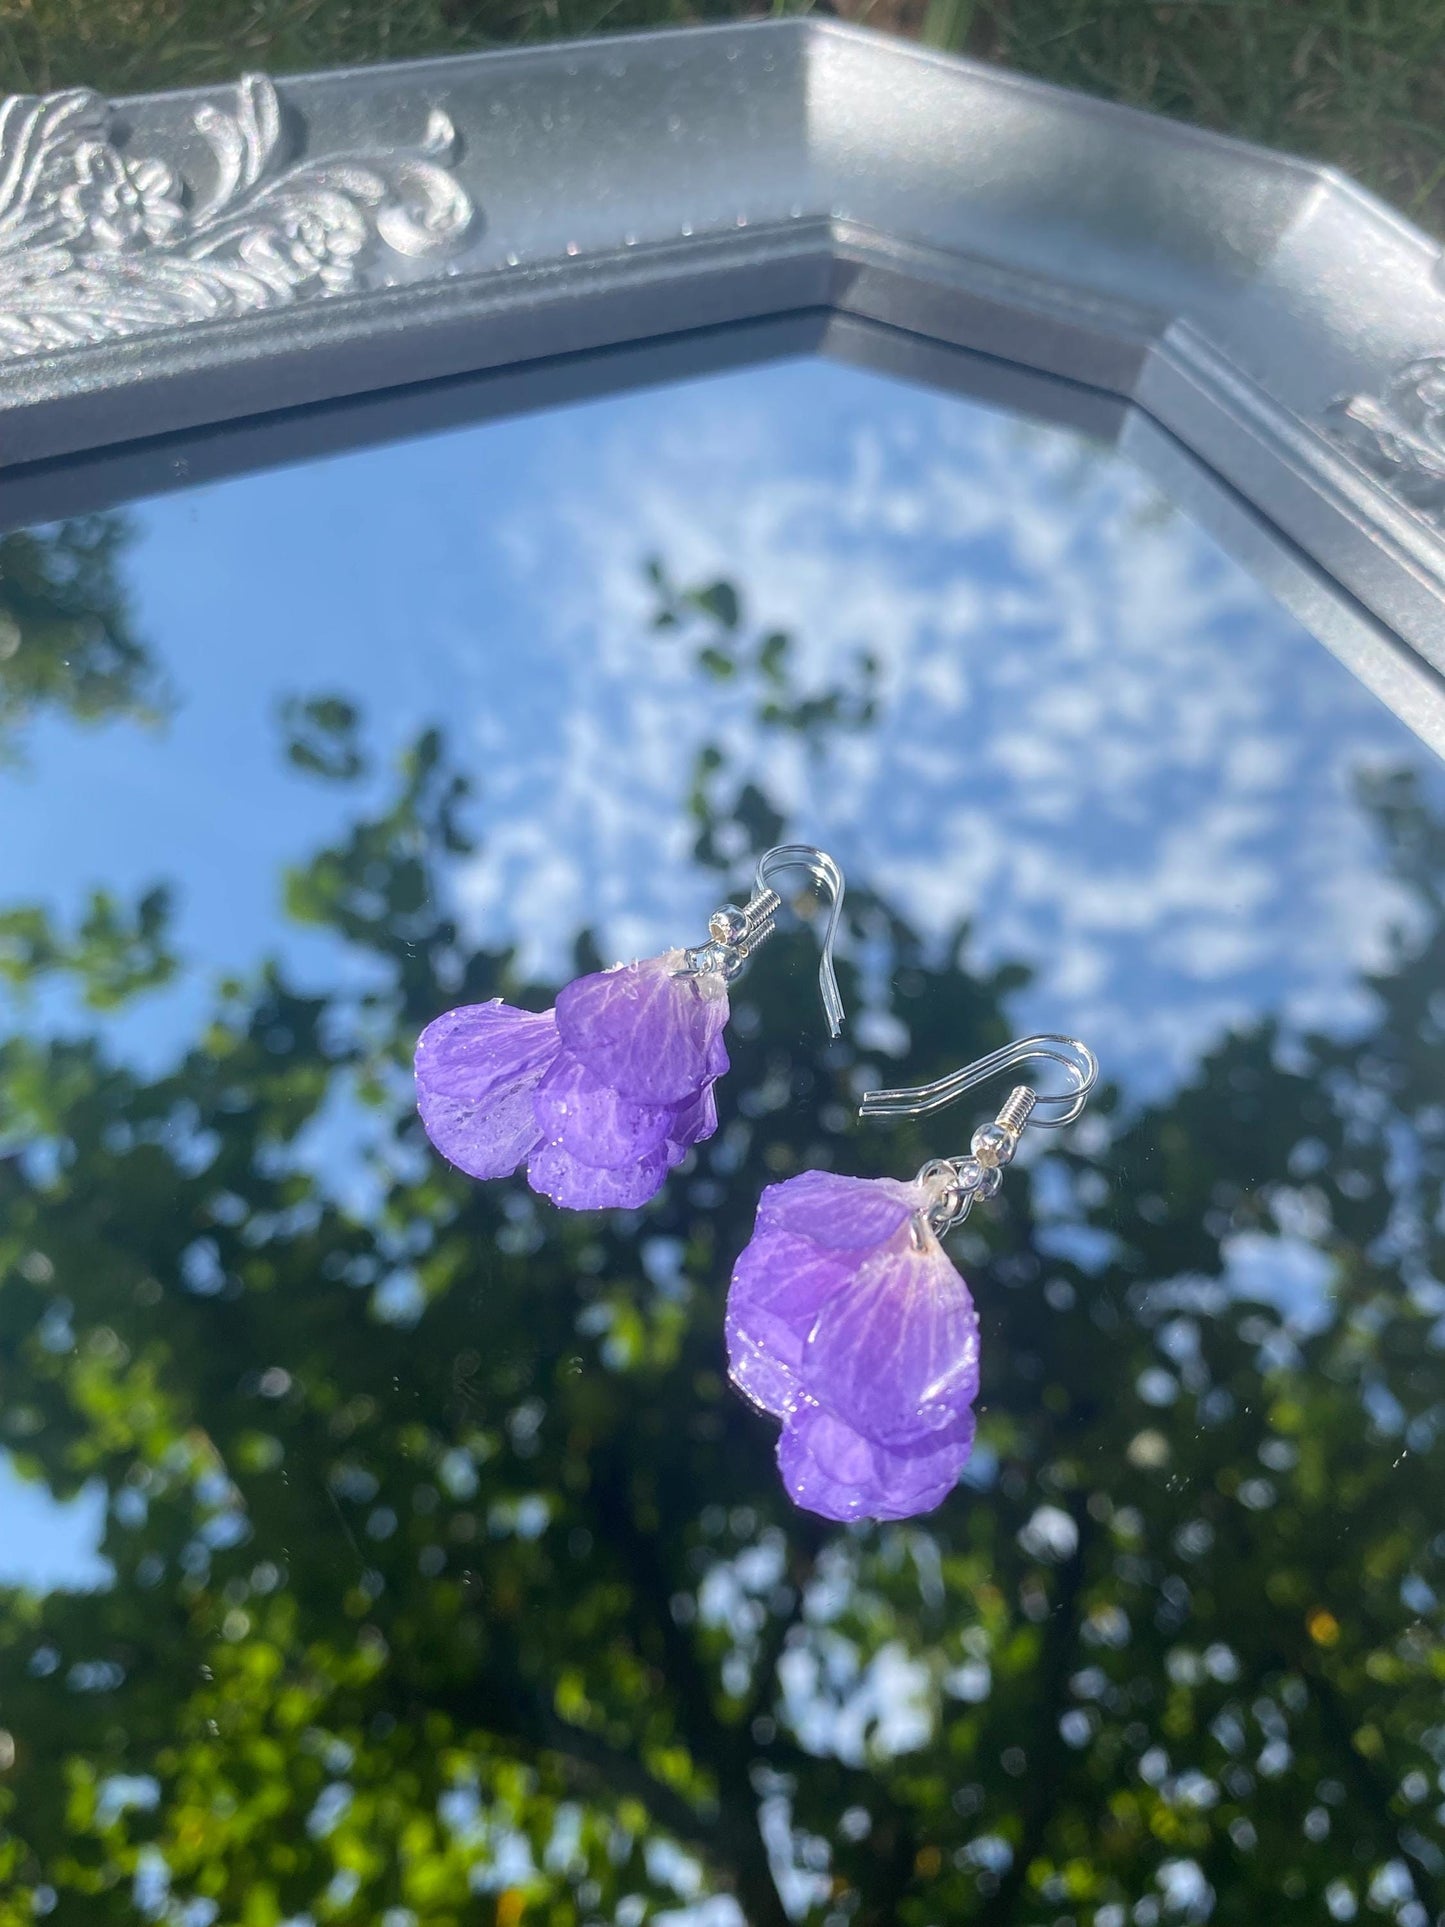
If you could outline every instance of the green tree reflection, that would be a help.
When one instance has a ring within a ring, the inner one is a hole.
[[[46,528],[0,534],[0,762],[17,754],[17,736],[40,712],[53,708],[83,723],[125,716],[138,720],[157,720],[166,707],[166,692],[146,649],[135,636],[118,566],[133,533],[125,516],[108,512],[72,519]]]
[[[388,803],[286,879],[288,908],[368,960],[367,989],[303,996],[277,968],[230,986],[174,1071],[144,1080],[113,1061],[102,1032],[59,1043],[15,1033],[0,1048],[8,1154],[0,1164],[0,1442],[57,1494],[103,1479],[115,1584],[95,1594],[0,1597],[0,1923],[55,1921],[641,1922],[696,1891],[735,1894],[753,1927],[799,1915],[836,1923],[1307,1923],[1364,1913],[1419,1927],[1442,1912],[1441,1368],[1445,831],[1404,779],[1379,780],[1367,798],[1420,915],[1372,989],[1377,1021],[1359,1043],[1286,1040],[1268,1025],[1228,1040],[1170,1105],[1078,1131],[957,1243],[979,1295],[987,1345],[978,1483],[920,1524],[840,1533],[790,1509],[775,1480],[771,1430],[725,1387],[720,1333],[725,1282],[763,1184],[811,1165],[898,1173],[940,1150],[937,1130],[854,1131],[859,1066],[911,1083],[1001,1042],[1019,969],[981,973],[961,928],[939,956],[863,878],[850,893],[849,1009],[881,997],[907,1047],[882,1066],[855,1039],[821,1047],[807,937],[765,951],[738,996],[722,1131],[640,1216],[558,1215],[519,1185],[472,1186],[428,1155],[410,1108],[410,1044],[440,1007],[499,994],[541,1005],[553,987],[520,981],[510,954],[467,949],[447,909],[449,865],[467,849],[465,784],[434,731],[406,754]],[[731,586],[678,592],[657,572],[664,646],[755,693],[760,727],[809,732],[816,755],[872,718],[874,669],[860,661],[830,690],[798,687],[787,638],[754,634]],[[1305,1337],[1220,1284],[1239,1239],[1287,1236],[1324,1256],[1329,1314]],[[723,870],[787,831],[770,798],[715,748],[701,756],[691,797],[700,861]],[[288,706],[288,753],[319,779],[348,784],[365,768],[362,719],[339,697]],[[86,967],[60,940],[8,953],[26,981]],[[307,1149],[340,1116],[355,1129],[345,1154]]]

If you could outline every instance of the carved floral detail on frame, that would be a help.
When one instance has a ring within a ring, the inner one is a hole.
[[[1420,358],[1399,368],[1379,396],[1359,395],[1338,402],[1332,412],[1332,429],[1403,501],[1437,524],[1445,524],[1445,358],[1444,354]]]
[[[0,361],[284,306],[375,286],[374,266],[391,253],[416,258],[455,247],[474,221],[473,203],[449,170],[457,139],[447,114],[434,109],[417,148],[295,158],[288,150],[276,88],[266,76],[251,75],[239,82],[233,109],[203,104],[193,121],[214,157],[214,176],[200,188],[159,159],[131,154],[113,144],[110,104],[88,89],[0,102]]]

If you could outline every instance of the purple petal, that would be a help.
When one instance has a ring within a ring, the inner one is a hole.
[[[601,1167],[584,1163],[571,1156],[560,1144],[539,1146],[529,1157],[527,1174],[530,1187],[564,1208],[579,1210],[640,1207],[658,1191],[668,1168],[665,1148],[621,1167]]]
[[[602,1083],[577,1059],[562,1049],[535,1089],[533,1103],[540,1141],[560,1146],[574,1162],[601,1167],[626,1167],[661,1150],[671,1134],[675,1113],[666,1106],[642,1106],[620,1096],[612,1087]]]
[[[712,1084],[708,1083],[694,1101],[672,1110],[667,1128],[668,1165],[678,1164],[692,1145],[710,1138],[716,1132],[718,1121],[716,1102]]]
[[[979,1335],[977,1314],[968,1287],[933,1237],[917,1251],[907,1231],[863,1263],[852,1286],[831,1304],[807,1340],[801,1372],[810,1396],[865,1437],[890,1448],[915,1443],[950,1424],[977,1395],[979,1380]]]
[[[415,1066],[419,1113],[430,1141],[450,1162],[477,1179],[510,1175],[540,1138],[532,1103],[533,1090],[560,1050],[554,1012],[535,1014],[517,1010],[498,999],[482,1005],[461,1007],[443,1014],[426,1027],[416,1047]]]
[[[758,1228],[782,1229],[832,1249],[861,1250],[885,1243],[927,1201],[919,1185],[892,1179],[865,1179],[827,1172],[811,1171],[762,1190],[757,1217]]]
[[[826,1305],[855,1279],[855,1268],[848,1255],[826,1252],[811,1242],[781,1231],[757,1231],[738,1259],[730,1284],[725,1325],[730,1375],[735,1383],[757,1406],[784,1417],[798,1404],[805,1341]]]
[[[964,1412],[948,1432],[923,1446],[890,1451],[862,1437],[834,1416],[806,1404],[786,1420],[778,1447],[778,1462],[786,1489],[798,1505],[835,1521],[902,1519],[933,1510],[953,1489],[973,1448],[974,1424],[972,1412]]]
[[[665,956],[577,979],[559,993],[556,1018],[562,1042],[597,1078],[636,1103],[676,1105],[691,1101],[713,1073],[717,1042],[730,1014],[726,990],[718,977],[677,975],[682,953],[674,950]]]

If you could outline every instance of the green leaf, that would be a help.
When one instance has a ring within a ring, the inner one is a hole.
[[[791,646],[791,638],[785,632],[773,631],[765,637],[760,647],[758,657],[758,668],[766,680],[775,685],[784,684],[786,676],[786,662]]]
[[[734,586],[725,580],[719,580],[703,589],[691,591],[686,599],[727,630],[732,631],[738,627],[740,616],[740,598]]]
[[[295,766],[328,781],[351,782],[364,773],[368,765],[359,741],[359,717],[355,706],[343,697],[334,694],[303,698],[294,696],[284,699],[280,710],[287,757]]]
[[[715,681],[724,681],[732,679],[737,674],[737,665],[731,657],[716,647],[708,646],[699,651],[697,660],[700,666],[709,677]]]

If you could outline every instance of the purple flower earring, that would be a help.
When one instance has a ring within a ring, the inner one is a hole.
[[[864,1095],[860,1116],[916,1116],[938,1110],[981,1081],[1029,1059],[1048,1059],[1065,1067],[1066,1089],[1043,1095],[1022,1084],[1012,1091],[994,1121],[975,1131],[969,1156],[927,1162],[911,1182],[810,1171],[762,1191],[754,1233],[732,1272],[725,1322],[730,1377],[753,1404],[784,1421],[777,1454],[784,1485],[797,1505],[837,1521],[900,1519],[928,1512],[955,1486],[973,1447],[980,1360],[979,1327],[973,1297],[939,1241],[966,1218],[976,1200],[996,1196],[1027,1121],[1056,1128],[1077,1120],[1097,1079],[1097,1061],[1085,1045],[1048,1033],[1018,1041],[931,1085]]]
[[[560,993],[554,1009],[535,1015],[496,1001],[447,1011],[421,1033],[415,1056],[418,1109],[430,1142],[453,1164],[478,1180],[508,1176],[525,1161],[530,1187],[568,1209],[639,1206],[651,1198],[690,1146],[713,1135],[718,1123],[712,1085],[730,1067],[722,1036],[729,1014],[728,990],[752,955],[773,934],[783,901],[771,880],[787,868],[805,870],[829,897],[818,982],[832,1037],[838,1036],[843,1014],[831,957],[844,897],[843,874],[830,856],[807,845],[787,845],[767,850],[758,863],[754,893],[746,906],[727,905],[712,914],[707,943],[576,979]]]

